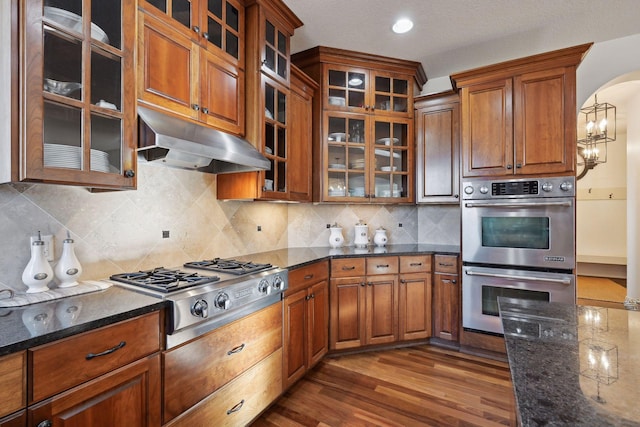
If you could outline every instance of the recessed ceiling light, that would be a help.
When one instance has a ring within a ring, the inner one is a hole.
[[[411,20],[404,18],[403,18],[396,21],[392,28],[394,32],[400,34],[405,33],[411,30],[413,26],[413,22]]]

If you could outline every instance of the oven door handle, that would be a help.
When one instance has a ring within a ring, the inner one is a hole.
[[[531,276],[517,276],[505,274],[495,273],[487,273],[479,272],[471,270],[465,270],[465,274],[471,276],[477,276],[490,277],[510,279],[518,280],[522,280],[544,282],[558,283],[566,285],[570,285],[572,280],[568,278],[562,279],[547,278]]]
[[[466,202],[464,206],[469,208],[478,207],[486,207],[509,208],[517,208],[540,207],[549,207],[547,206],[556,207],[558,206],[563,207],[572,207],[572,201],[564,201],[562,202],[523,202],[519,203],[509,202],[500,203],[492,202]]]

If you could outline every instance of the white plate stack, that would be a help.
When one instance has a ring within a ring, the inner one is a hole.
[[[54,144],[44,143],[44,166],[61,168],[78,169],[82,169],[82,151],[81,147],[73,146],[62,144]],[[91,170],[108,173],[112,172],[110,166],[108,153],[95,149],[91,149]]]
[[[96,171],[108,173],[110,172],[109,161],[109,157],[108,153],[95,149],[91,149],[91,170]]]

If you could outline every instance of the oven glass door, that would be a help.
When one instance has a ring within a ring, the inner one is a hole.
[[[575,303],[575,275],[567,273],[560,273],[540,272],[501,268],[490,268],[471,266],[463,266],[462,290],[463,300],[463,327],[478,331],[502,334],[503,330],[499,312],[497,298],[500,296],[514,298],[555,302]]]
[[[462,213],[462,252],[463,262],[471,263],[561,269],[570,270],[575,268],[575,214],[573,198],[558,198],[556,199],[528,199],[489,201],[464,201]]]

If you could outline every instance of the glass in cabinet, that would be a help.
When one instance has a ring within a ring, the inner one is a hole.
[[[126,0],[111,2],[71,0],[34,1],[24,3],[24,23],[25,33],[23,81],[26,107],[23,119],[24,150],[20,180],[39,180],[111,188],[135,187],[135,140],[133,131],[135,122],[132,47],[134,32],[124,30],[135,26],[134,1]]]
[[[287,104],[288,90],[275,83],[270,79],[263,77],[264,102],[265,102],[264,116],[264,147],[263,152],[266,158],[270,160],[271,169],[264,172],[264,184],[262,188],[263,192],[270,192],[285,193],[288,191],[287,186],[287,159],[288,155],[287,146]]]
[[[289,50],[289,41],[292,31],[288,30],[285,26],[280,24],[278,20],[271,18],[268,13],[265,13],[262,32],[263,40],[263,52],[261,60],[261,70],[273,78],[286,84],[289,82],[290,57]]]

